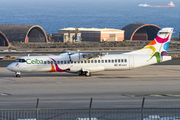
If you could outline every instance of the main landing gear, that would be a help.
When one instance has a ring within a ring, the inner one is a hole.
[[[80,70],[79,72],[79,76],[91,76],[91,73],[88,71],[84,71]]]
[[[20,74],[22,73],[19,72],[14,73],[16,74],[16,77],[20,77]]]

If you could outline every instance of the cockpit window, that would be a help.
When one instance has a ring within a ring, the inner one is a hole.
[[[22,63],[26,62],[25,59],[18,59],[14,62],[18,62]]]

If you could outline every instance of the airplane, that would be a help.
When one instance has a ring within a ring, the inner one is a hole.
[[[61,54],[52,56],[24,56],[20,57],[14,62],[7,66],[7,69],[16,73],[16,77],[20,77],[21,72],[22,73],[29,73],[34,72],[32,73],[41,72],[62,72],[75,73],[80,75],[81,76],[91,76],[91,72],[92,73],[103,71],[128,70],[145,66],[171,60],[171,56],[166,56],[171,37],[173,32],[173,28],[162,28],[158,33],[154,39],[154,40],[141,49],[121,54],[106,54],[99,52],[83,52],[63,51]]]

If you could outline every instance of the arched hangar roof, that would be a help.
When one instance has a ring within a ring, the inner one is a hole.
[[[125,30],[125,40],[153,40],[158,32],[161,28],[159,26],[151,24],[137,23],[134,23],[130,24],[122,28],[122,30]]]
[[[10,43],[11,42],[16,41],[22,42],[21,41],[26,43],[31,42],[48,42],[47,36],[43,28],[37,25],[0,25],[0,31],[4,33],[8,39]]]
[[[0,31],[0,46],[9,46],[10,45],[8,40],[6,36]]]

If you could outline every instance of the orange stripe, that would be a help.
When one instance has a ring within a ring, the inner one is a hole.
[[[156,41],[154,40],[150,42],[147,46],[151,45],[155,45],[156,43]]]
[[[50,62],[52,67],[50,71],[48,72],[55,72],[56,71],[55,68],[51,62]]]

